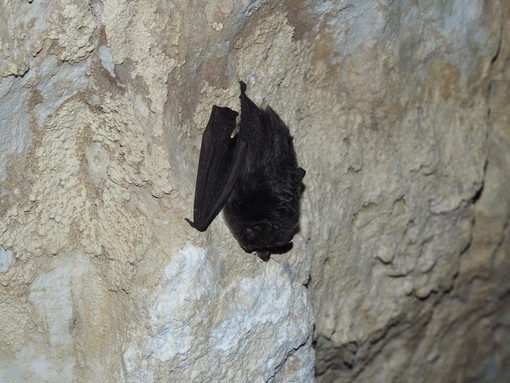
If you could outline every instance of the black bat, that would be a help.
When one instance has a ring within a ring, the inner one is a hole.
[[[205,231],[223,207],[225,217],[230,230],[246,253],[256,251],[261,259],[268,261],[271,253],[284,253],[292,248],[292,238],[299,231],[300,197],[304,188],[302,181],[306,171],[298,166],[292,138],[287,127],[277,114],[269,107],[261,110],[246,96],[246,83],[240,82],[241,115],[237,134],[232,137],[236,124],[236,118],[238,113],[226,107],[213,106],[209,121],[203,134],[197,176],[194,205],[194,222],[185,219],[190,225],[200,231]]]

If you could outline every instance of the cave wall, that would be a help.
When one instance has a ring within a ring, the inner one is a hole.
[[[320,1],[316,0],[284,1],[74,1],[4,1],[0,13],[0,382],[93,381],[130,382],[181,381],[319,382],[378,381],[503,381],[509,378],[510,274],[510,119],[510,3],[503,1]],[[239,109],[237,80],[245,80],[251,99],[271,105],[291,129],[300,165],[307,170],[302,205],[301,229],[289,254],[274,255],[267,264],[240,249],[220,215],[205,234],[194,231],[183,219],[191,217],[200,139],[213,104]]]

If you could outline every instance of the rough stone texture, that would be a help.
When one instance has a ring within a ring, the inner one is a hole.
[[[203,1],[52,0],[47,2],[7,0],[0,5],[0,381],[209,382],[392,382],[510,381],[510,110],[510,3],[503,1],[329,1],[309,0]],[[249,95],[256,103],[268,102],[291,128],[300,164],[307,170],[301,229],[291,253],[274,256],[267,264],[239,249],[220,216],[205,234],[194,231],[183,220],[191,215],[200,138],[213,103],[238,109],[238,79],[248,83]]]

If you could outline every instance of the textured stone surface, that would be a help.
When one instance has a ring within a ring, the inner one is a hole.
[[[0,315],[0,381],[221,382],[401,381],[428,382],[471,381],[503,382],[510,379],[510,253],[510,117],[510,5],[504,1],[434,1],[414,3],[403,1],[207,1],[203,3],[112,0],[83,2],[56,0],[47,2],[7,1],[0,5]],[[240,249],[219,216],[205,234],[194,231],[183,220],[191,215],[200,137],[214,103],[238,109],[238,79],[248,83],[249,95],[257,104],[268,102],[291,128],[300,164],[307,170],[301,225],[293,250],[266,263]]]

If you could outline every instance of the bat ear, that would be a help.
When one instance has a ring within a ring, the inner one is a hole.
[[[306,174],[306,172],[302,167],[301,169],[300,167],[296,169],[296,173],[295,173],[297,177],[299,182],[301,182]]]
[[[265,262],[269,261],[271,253],[267,250],[262,250],[264,251],[258,251],[257,254],[259,258]]]

